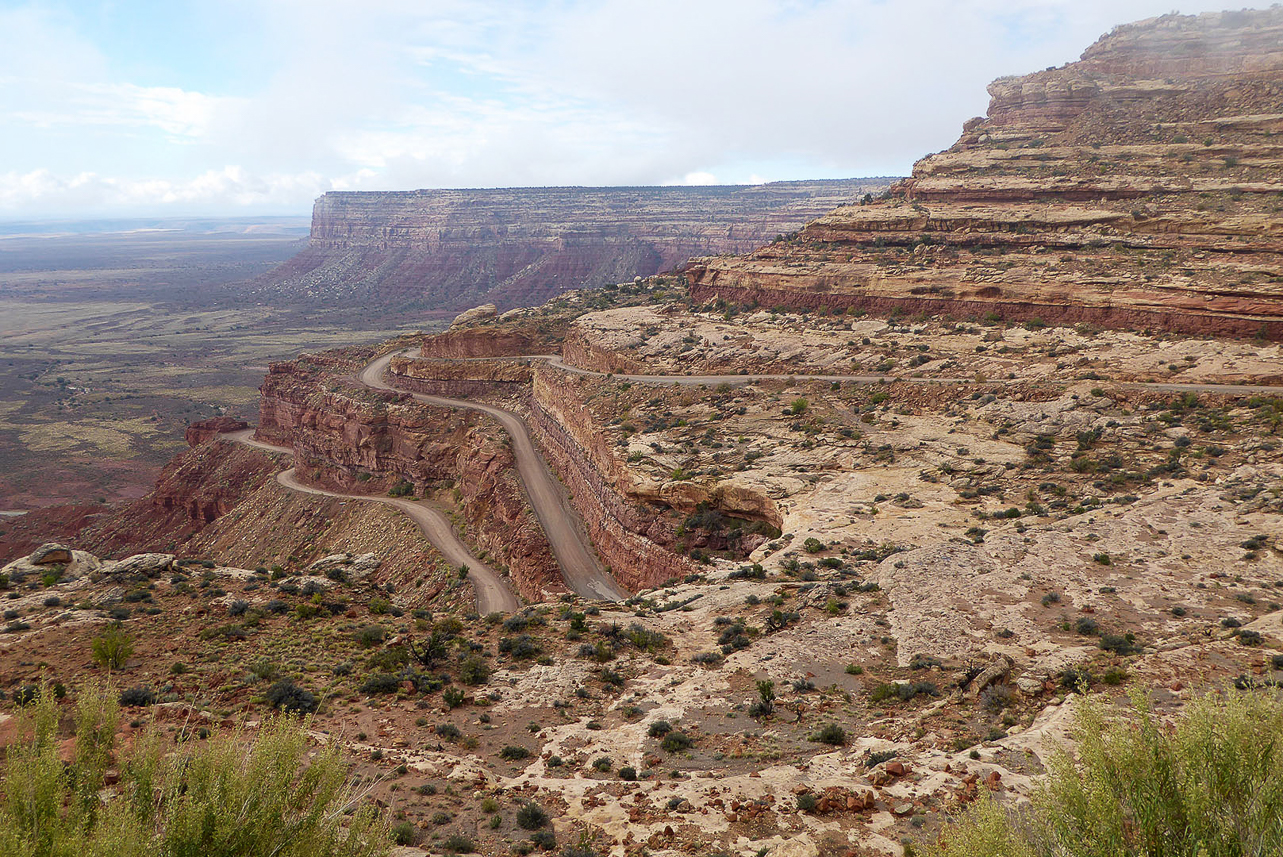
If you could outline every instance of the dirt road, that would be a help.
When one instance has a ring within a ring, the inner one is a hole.
[[[471,401],[410,393],[416,401],[433,405],[478,410],[496,419],[510,435],[519,477],[561,569],[566,583],[576,593],[587,598],[615,601],[626,599],[628,595],[598,562],[582,523],[571,505],[568,493],[536,450],[525,424],[519,416],[504,409]],[[383,375],[394,354],[388,354],[370,363],[358,374],[358,381],[371,388],[402,392],[384,382]]]
[[[483,615],[493,612],[512,613],[520,608],[520,603],[499,574],[476,558],[456,535],[449,521],[441,511],[423,501],[414,501],[398,498],[345,494],[312,487],[299,482],[292,468],[276,474],[277,482],[293,491],[321,496],[376,502],[395,507],[407,515],[416,525],[427,539],[452,566],[468,566],[468,579],[476,591],[478,612]],[[226,434],[229,439],[258,448],[292,455],[292,449],[263,442],[253,438],[253,428]]]

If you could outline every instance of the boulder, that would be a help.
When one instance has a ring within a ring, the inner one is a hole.
[[[72,552],[70,548],[57,543],[47,543],[34,550],[29,558],[30,562],[35,565],[45,565],[57,563],[69,563],[72,559]]]
[[[968,696],[974,699],[978,697],[989,685],[1004,681],[1012,669],[1014,663],[1012,658],[1004,654],[999,654],[986,668],[973,679],[968,689]]]
[[[19,584],[25,581],[28,577],[43,578],[48,575],[56,575],[56,583],[64,583],[74,581],[98,570],[103,565],[97,557],[87,552],[78,550],[69,550],[70,558],[64,562],[58,561],[39,564],[32,561],[31,557],[24,557],[6,564],[0,571],[13,584]],[[61,563],[61,569],[56,568]]]
[[[497,306],[491,302],[467,310],[456,316],[449,327],[452,329],[466,327],[481,321],[491,319],[498,315]]]
[[[106,576],[119,578],[129,576],[153,577],[171,570],[174,566],[175,555],[171,554],[155,553],[145,553],[131,556],[121,560],[105,563],[102,567],[102,573]]]
[[[369,576],[380,567],[381,561],[375,553],[356,555],[349,553],[340,553],[325,556],[311,563],[305,570],[307,574],[328,576],[335,571],[340,571],[346,580],[359,580]]]

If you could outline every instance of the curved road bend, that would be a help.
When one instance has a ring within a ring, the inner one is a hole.
[[[956,377],[908,377],[883,374],[851,374],[825,375],[798,373],[788,374],[706,375],[638,375],[615,373],[608,376],[618,380],[644,384],[689,386],[725,383],[732,385],[743,385],[761,381],[810,381],[849,382],[869,384],[887,382],[952,385],[977,383],[974,378]],[[1121,389],[1179,393],[1186,392],[1238,395],[1283,395],[1283,386],[1211,383],[1141,382],[1113,382],[1102,378],[1096,383],[1112,385]],[[596,377],[608,377],[607,373],[564,364],[560,355],[538,354],[499,358],[462,358],[458,360],[511,360],[540,361],[571,374]]]
[[[311,487],[299,482],[292,468],[276,474],[276,481],[284,487],[297,492],[341,499],[351,499],[376,502],[395,507],[406,514],[416,525],[427,539],[452,566],[468,566],[468,579],[476,591],[478,612],[483,615],[494,612],[513,613],[521,607],[519,602],[507,585],[495,571],[475,557],[457,536],[450,523],[440,511],[424,503],[398,498],[344,494]],[[254,429],[246,429],[238,432],[226,433],[225,437],[250,446],[270,451],[293,455],[292,449],[259,441],[253,437]]]
[[[536,450],[524,422],[516,414],[500,408],[474,402],[415,393],[397,389],[383,381],[384,371],[397,352],[380,357],[365,367],[357,376],[360,383],[371,388],[407,393],[417,401],[431,405],[478,410],[496,419],[512,438],[514,456],[520,480],[547,538],[568,586],[580,596],[598,600],[621,601],[629,596],[600,565],[566,491]]]

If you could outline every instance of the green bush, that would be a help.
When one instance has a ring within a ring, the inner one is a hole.
[[[1275,695],[1230,692],[1196,699],[1170,731],[1154,716],[1142,694],[1132,695],[1134,711],[1110,715],[1100,706],[1084,702],[1077,713],[1077,760],[1062,751],[1053,759],[1046,779],[1035,792],[1030,807],[1010,814],[991,800],[975,805],[929,853],[938,857],[1106,857],[1156,857],[1160,855],[1219,857],[1283,853],[1283,699]]]
[[[821,728],[810,740],[834,746],[845,745],[847,738],[844,729],[835,723],[830,722]]]
[[[445,852],[453,854],[458,854],[473,853],[477,850],[473,841],[463,834],[453,834],[445,840],[442,847]]]
[[[399,846],[410,846],[414,844],[416,835],[416,829],[412,823],[408,821],[401,821],[392,827],[390,833],[393,843]]]
[[[472,686],[485,684],[489,680],[490,669],[485,659],[479,655],[474,654],[466,657],[460,663],[458,673],[460,682]]]
[[[665,735],[660,745],[664,751],[671,753],[682,751],[690,748],[694,742],[689,736],[682,732],[678,731],[671,731]]]
[[[133,653],[134,647],[133,639],[118,623],[114,623],[92,641],[92,656],[95,663],[99,666],[106,669],[121,669]]]
[[[3,769],[3,800],[0,804],[0,852],[9,857],[82,854],[139,857],[146,855],[235,855],[272,854],[281,857],[372,857],[388,853],[387,821],[369,805],[358,807],[337,742],[313,749],[303,725],[283,717],[267,717],[251,739],[244,734],[185,744],[167,753],[170,743],[153,732],[145,732],[129,747],[115,748],[119,711],[114,688],[93,684],[78,693],[75,718],[75,752],[68,764],[59,759],[59,709],[54,694],[42,692],[16,716],[20,741],[10,747]],[[112,792],[101,792],[109,765],[121,777]]]
[[[525,830],[536,830],[548,824],[549,816],[543,808],[534,802],[530,802],[523,805],[517,813],[516,818],[518,825]]]

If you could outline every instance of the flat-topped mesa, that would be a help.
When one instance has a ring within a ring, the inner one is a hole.
[[[920,312],[1174,330],[1202,334],[1283,336],[1283,7],[1266,10],[1166,16],[1116,28],[1067,66],[993,82],[988,116],[969,120],[955,146],[917,162],[912,175],[875,204],[843,206],[811,222],[793,238],[768,245],[745,257],[697,260],[688,271],[694,299],[818,309]]]
[[[751,186],[582,188],[574,187],[327,193],[315,202],[309,248],[257,282],[263,297],[281,296],[341,306],[353,305],[455,311],[489,302],[501,309],[540,304],[565,290],[626,281],[668,270],[697,255],[746,252],[840,204],[886,189],[891,179],[856,179],[831,181],[785,182]]]

